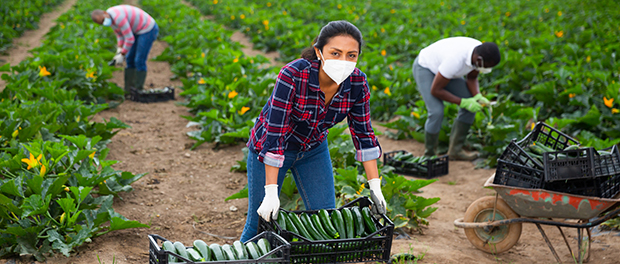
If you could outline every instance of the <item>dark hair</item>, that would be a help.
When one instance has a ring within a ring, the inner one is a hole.
[[[312,41],[312,46],[307,48],[303,50],[300,57],[309,60],[317,60],[318,58],[314,49],[316,46],[319,50],[323,50],[324,45],[333,37],[338,36],[350,36],[356,40],[359,44],[359,53],[361,53],[362,39],[362,34],[358,28],[350,22],[343,20],[333,21],[330,22],[322,28],[318,36]]]
[[[484,59],[484,64],[487,65],[498,65],[501,60],[501,55],[499,51],[498,46],[493,42],[485,42],[480,45],[476,47],[475,46],[474,52],[480,56]]]

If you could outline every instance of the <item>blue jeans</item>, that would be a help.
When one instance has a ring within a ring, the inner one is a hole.
[[[414,78],[417,84],[417,88],[421,95],[425,103],[428,113],[428,117],[425,124],[425,131],[432,134],[436,134],[440,132],[444,114],[444,101],[436,97],[431,94],[431,86],[435,76],[430,70],[421,66],[418,62],[418,58],[416,58],[413,64],[413,72]],[[461,77],[457,78],[451,79],[444,89],[456,96],[460,98],[470,98],[472,95],[467,86],[465,79]],[[472,124],[475,119],[475,114],[463,108],[460,108],[456,120],[460,121],[467,124]]]
[[[335,207],[335,193],[333,172],[327,140],[317,147],[306,152],[298,151],[284,151],[285,158],[283,166],[279,169],[278,180],[278,193],[280,193],[281,187],[287,171],[290,169],[293,175],[298,190],[301,196],[307,210],[330,209]],[[245,242],[257,235],[259,216],[257,211],[265,195],[264,189],[265,183],[265,164],[258,160],[258,154],[251,150],[248,152],[247,168],[249,203],[246,223],[240,241]]]
[[[147,71],[147,57],[151,49],[153,43],[157,38],[159,30],[158,26],[156,23],[153,28],[149,32],[139,35],[135,35],[135,40],[134,44],[126,55],[126,68],[135,68],[139,71]]]

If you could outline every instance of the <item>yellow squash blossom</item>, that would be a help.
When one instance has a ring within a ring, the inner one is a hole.
[[[338,9],[341,9],[342,7],[341,3],[340,5],[339,3],[337,6]]]
[[[28,170],[39,165],[40,164],[39,162],[42,157],[42,154],[41,154],[35,159],[32,153],[30,153],[30,158],[28,159],[25,158],[21,160],[23,162],[27,164],[28,164],[27,170]]]
[[[12,137],[15,138],[18,136],[19,132],[19,130],[16,130],[12,133]]]
[[[396,10],[395,9],[391,9],[390,12],[391,14],[395,14],[396,12]]]
[[[389,96],[391,96],[391,93],[389,87],[387,87],[384,89],[384,93],[388,95]]]
[[[206,82],[203,78],[200,78],[199,82],[198,80],[198,84],[205,84]]]
[[[218,4],[218,0],[213,0],[213,4]]]
[[[287,11],[285,10],[281,13],[286,16],[287,15]]]
[[[268,20],[264,20],[262,21],[263,25],[267,26],[268,24],[269,26],[269,21]]]
[[[237,92],[233,90],[234,91],[229,92],[228,97],[230,99],[232,99],[238,95],[238,94]]]
[[[45,165],[42,164],[42,167],[40,172],[40,176],[43,177],[46,173],[46,169]]]
[[[250,107],[244,107],[246,106],[242,107],[240,111],[238,111],[238,114],[241,115],[245,114],[246,112],[250,110]]]
[[[381,53],[382,56],[386,56],[386,51],[384,50],[382,50]]]
[[[586,62],[588,62],[588,64],[591,60],[591,56],[587,56],[586,58]]]
[[[461,20],[461,25],[465,25],[467,23],[463,20]]]
[[[411,112],[411,115],[418,119],[420,118],[420,117],[419,113],[415,112]]]
[[[558,16],[562,16],[562,12],[560,11],[558,11]]]
[[[573,98],[577,95],[575,93],[569,93],[569,98]]]
[[[207,55],[203,52],[201,54],[202,59],[203,58]]]
[[[94,159],[94,158],[96,151],[96,149],[93,153],[89,154],[89,158]]]
[[[613,104],[614,98],[607,99],[606,97],[603,98],[604,100],[605,107],[606,105],[608,108],[612,108]]]
[[[243,14],[241,14],[240,17],[240,19],[245,19],[245,15]]]
[[[239,60],[240,59],[236,58],[233,60],[233,63],[237,63]]]
[[[378,88],[374,85],[372,87],[373,92],[374,90],[375,92]]]
[[[267,4],[268,7],[271,7],[272,4],[269,2]]]
[[[385,29],[383,28],[381,28],[381,32],[384,33],[385,33]]]
[[[563,37],[563,31],[555,31],[555,36],[559,38]]]
[[[233,15],[232,14],[230,18],[232,19],[230,20],[235,20],[235,16]]]
[[[40,72],[39,71],[39,76],[42,77],[51,75],[52,74],[48,71],[47,70],[45,66],[41,67],[42,66],[39,66]]]
[[[511,13],[510,12],[506,12],[505,15],[506,17],[510,17]]]
[[[96,79],[95,72],[97,72],[93,69],[92,69],[88,71],[86,75],[86,78]]]
[[[611,110],[612,114],[615,114],[620,112],[620,110],[616,108],[614,108]]]

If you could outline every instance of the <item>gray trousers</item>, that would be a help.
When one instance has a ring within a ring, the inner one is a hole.
[[[436,134],[440,132],[444,113],[444,101],[436,97],[431,94],[431,86],[435,77],[435,75],[428,69],[421,66],[418,62],[418,58],[416,58],[413,64],[413,75],[416,82],[418,91],[420,92],[427,108],[428,116],[425,126],[425,131],[432,134]],[[464,77],[453,79],[451,79],[445,89],[456,96],[462,98],[469,98],[473,96],[468,89]],[[456,120],[468,124],[473,124],[475,117],[475,113],[469,111],[462,108],[460,108]]]

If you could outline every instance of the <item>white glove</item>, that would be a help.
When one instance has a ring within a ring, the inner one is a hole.
[[[278,194],[278,185],[276,184],[265,185],[265,196],[257,212],[262,218],[269,222],[272,219],[277,219],[277,216],[280,205],[280,202]]]
[[[373,211],[378,214],[385,214],[386,212],[386,208],[387,204],[381,190],[381,181],[379,178],[375,178],[368,181],[370,188],[371,192],[371,196],[372,196],[373,193],[375,197],[371,197],[372,199],[375,204],[378,208],[373,208]],[[375,203],[379,203],[378,205]]]
[[[116,54],[118,54],[122,52],[122,47],[117,47]]]
[[[114,61],[116,65],[121,65],[123,63],[124,59],[124,55],[120,53],[118,53],[113,57],[113,61]]]

